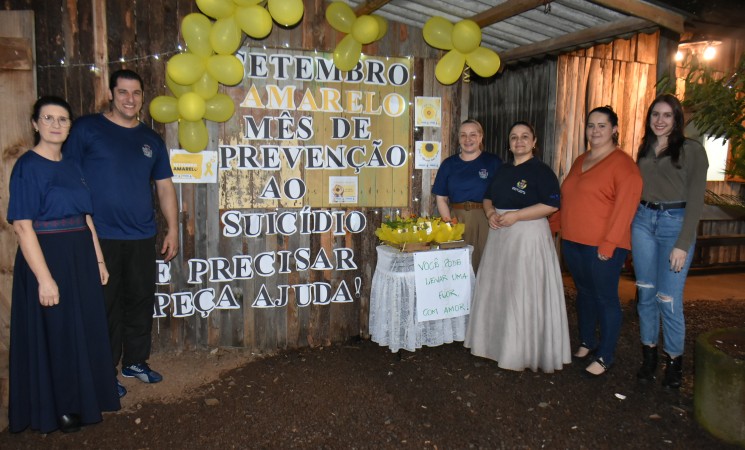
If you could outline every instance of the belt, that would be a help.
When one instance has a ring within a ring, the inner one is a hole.
[[[672,209],[676,209],[685,208],[686,204],[686,201],[672,202],[650,202],[642,200],[640,204],[646,207],[651,209],[663,211]]]
[[[453,203],[450,205],[452,209],[460,209],[464,210],[469,211],[472,209],[483,209],[483,206],[481,202],[476,202],[466,201],[468,202],[457,203]]]
[[[33,228],[37,234],[59,233],[62,232],[76,231],[87,228],[86,220],[84,215],[80,215],[61,219],[46,221],[34,220],[32,223]]]

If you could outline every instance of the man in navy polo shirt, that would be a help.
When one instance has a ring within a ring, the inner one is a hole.
[[[178,252],[178,212],[176,192],[171,178],[173,174],[165,144],[158,134],[138,119],[143,103],[143,82],[138,74],[130,70],[119,70],[111,74],[109,99],[111,103],[109,111],[82,117],[76,121],[65,144],[63,155],[80,161],[93,201],[94,219],[110,278],[104,290],[113,360],[116,367],[121,359],[123,376],[136,378],[147,383],[158,383],[163,377],[146,363],[150,355],[152,322],[156,268],[156,226],[153,202],[152,181],[168,228],[160,251],[165,261],[171,260]],[[117,380],[120,398],[126,394],[126,389]]]

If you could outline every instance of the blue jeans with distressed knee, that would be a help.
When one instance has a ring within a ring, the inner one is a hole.
[[[663,350],[672,358],[682,355],[684,350],[685,326],[683,311],[683,294],[686,277],[691,263],[695,241],[688,247],[686,261],[680,273],[671,270],[669,257],[677,240],[683,224],[685,209],[655,210],[639,205],[632,227],[632,254],[638,292],[638,311],[640,323],[640,337],[643,345],[657,346],[661,322],[664,340]]]

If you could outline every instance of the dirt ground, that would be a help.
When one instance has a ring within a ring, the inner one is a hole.
[[[58,432],[45,435],[30,431],[17,434],[0,433],[0,449],[99,449],[322,448],[326,449],[403,448],[453,449],[474,448],[636,448],[705,449],[729,448],[700,429],[693,416],[693,349],[696,335],[714,328],[745,325],[745,291],[740,296],[722,299],[685,300],[688,332],[684,385],[679,392],[668,392],[659,385],[641,386],[634,380],[639,361],[638,324],[632,299],[623,299],[624,322],[615,367],[602,379],[586,380],[579,375],[585,365],[569,365],[554,374],[502,371],[494,362],[472,356],[459,342],[396,355],[368,340],[353,340],[346,343],[267,355],[229,349],[179,354],[155,353],[150,364],[165,375],[164,382],[149,386],[132,379],[122,380],[129,390],[120,412],[106,414],[103,422],[69,435]],[[575,336],[574,292],[566,287],[571,334]]]

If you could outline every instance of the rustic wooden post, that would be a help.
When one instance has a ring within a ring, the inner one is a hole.
[[[10,317],[13,266],[17,245],[12,226],[6,221],[9,192],[8,185],[11,171],[16,161],[32,144],[32,129],[29,121],[36,92],[34,17],[33,11],[1,11],[0,17],[0,93],[3,100],[4,119],[0,123],[0,148],[2,152],[2,164],[0,164],[0,431],[7,426],[8,418],[9,372],[8,368]]]
[[[94,87],[95,95],[95,104],[97,111],[109,103],[108,94],[108,80],[109,76],[108,57],[108,37],[106,17],[106,0],[94,0],[92,5],[93,9],[93,56],[96,68],[96,82]]]

